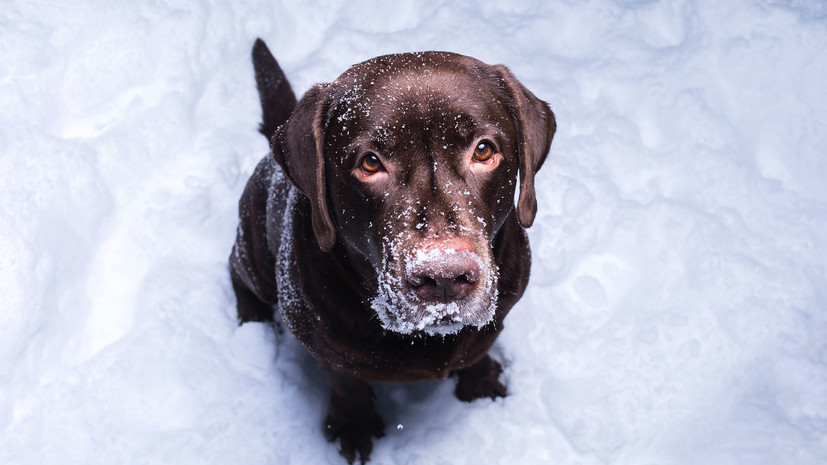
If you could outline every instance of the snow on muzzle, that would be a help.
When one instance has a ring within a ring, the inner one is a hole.
[[[405,263],[405,279],[417,295],[425,302],[440,302],[445,303],[466,298],[471,293],[480,277],[482,264],[481,258],[473,251],[471,246],[468,242],[461,240],[449,240],[428,243],[416,249]]]
[[[379,293],[370,303],[385,330],[403,334],[423,333],[443,336],[456,333],[469,326],[480,328],[491,321],[495,313],[497,302],[497,272],[490,255],[480,255],[471,243],[463,239],[432,240],[417,244],[406,251],[397,251],[401,261],[386,262],[389,266],[379,273]]]

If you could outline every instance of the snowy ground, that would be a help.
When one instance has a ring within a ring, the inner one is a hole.
[[[236,326],[226,263],[236,227],[236,201],[253,166],[268,151],[265,139],[256,133],[260,112],[248,53],[256,36],[266,40],[300,94],[317,81],[329,81],[353,63],[387,52],[429,49],[450,50],[507,66],[557,113],[559,129],[548,161],[538,177],[539,217],[530,232],[535,260],[529,292],[508,318],[494,355],[505,363],[510,397],[467,405],[452,398],[453,382],[377,388],[388,434],[376,444],[373,464],[827,464],[827,38],[827,3],[802,0],[664,1],[376,2],[48,2],[1,2],[0,28],[0,464],[277,464],[344,463],[319,432],[328,396],[325,376],[288,336],[275,336],[263,325]]]

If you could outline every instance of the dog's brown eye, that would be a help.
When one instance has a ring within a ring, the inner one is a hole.
[[[379,158],[375,154],[369,153],[363,157],[360,166],[363,171],[373,174],[383,170],[383,166]]]
[[[492,144],[486,141],[481,141],[477,146],[474,151],[474,158],[476,161],[483,162],[487,161],[493,156],[495,152]]]

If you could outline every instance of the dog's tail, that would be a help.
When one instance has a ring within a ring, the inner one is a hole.
[[[274,134],[276,129],[287,120],[296,104],[296,98],[285,75],[266,45],[261,39],[257,39],[252,50],[252,57],[255,73],[256,82],[262,109],[262,121],[259,130],[269,140]]]

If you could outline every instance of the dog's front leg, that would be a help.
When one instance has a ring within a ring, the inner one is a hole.
[[[330,370],[330,376],[332,387],[331,399],[328,413],[324,427],[325,436],[330,442],[340,439],[340,453],[352,464],[356,458],[357,452],[363,465],[369,459],[372,448],[372,440],[371,436],[380,437],[384,436],[384,422],[375,409],[373,402],[375,395],[370,385],[366,382],[347,374]]]
[[[466,368],[458,370],[453,373],[459,377],[455,391],[455,395],[458,399],[466,402],[470,402],[479,398],[488,397],[493,399],[506,396],[506,386],[499,381],[499,376],[502,371],[501,365],[487,354],[484,357],[474,364]]]

